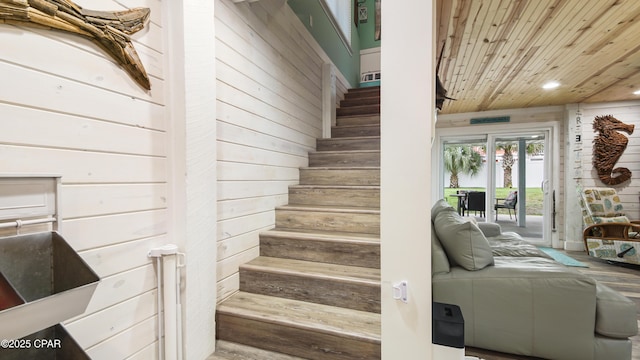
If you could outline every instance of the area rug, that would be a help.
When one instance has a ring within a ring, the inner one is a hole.
[[[546,247],[537,247],[542,251],[549,255],[555,260],[567,266],[580,267],[588,267],[588,265],[576,260],[565,254],[555,249]]]

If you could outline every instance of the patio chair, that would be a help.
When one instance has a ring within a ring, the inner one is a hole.
[[[464,216],[467,206],[467,197],[468,191],[466,190],[457,190],[456,193],[458,197],[458,213]]]
[[[496,213],[496,222],[498,219],[498,209],[508,209],[510,220],[511,218],[511,210],[514,210],[514,216],[517,222],[517,214],[516,210],[517,200],[517,191],[513,191],[505,198],[496,198],[496,204],[494,205],[494,209]],[[504,200],[502,203],[497,202],[500,200]]]
[[[593,188],[585,188],[580,191],[580,200],[584,225],[583,238],[586,250],[590,256],[610,261],[636,264],[640,264],[640,221],[630,221],[625,214],[623,206],[615,189],[604,187],[595,187]]]
[[[466,209],[468,215],[470,211],[474,211],[474,215],[479,211],[482,218],[486,216],[485,206],[486,192],[472,191],[467,193],[466,202],[467,200]]]

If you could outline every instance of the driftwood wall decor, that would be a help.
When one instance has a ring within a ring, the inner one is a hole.
[[[603,183],[609,185],[615,185],[620,184],[630,179],[632,174],[628,168],[621,167],[615,168],[614,167],[626,148],[629,139],[618,131],[623,131],[631,135],[634,130],[634,125],[626,124],[622,122],[610,115],[595,117],[593,124],[594,131],[598,133],[593,141],[593,165],[597,172],[598,176]]]
[[[148,21],[150,13],[149,8],[138,8],[122,11],[94,11],[84,9],[68,0],[0,0],[0,23],[30,26],[65,31],[85,37],[99,46],[121,65],[139,85],[148,90],[151,88],[148,76],[129,37],[143,28]]]

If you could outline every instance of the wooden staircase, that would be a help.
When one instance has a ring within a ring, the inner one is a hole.
[[[300,169],[300,184],[289,188],[289,205],[277,207],[275,228],[260,234],[260,256],[240,267],[240,291],[219,304],[216,317],[218,344],[216,353],[209,359],[368,359],[380,359],[380,160],[380,87],[349,90],[337,111],[337,125],[332,128],[332,139],[317,139],[317,150],[309,153],[309,167]]]

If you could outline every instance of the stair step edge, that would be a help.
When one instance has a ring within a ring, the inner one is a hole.
[[[374,86],[362,87],[354,88],[350,88],[346,91],[351,92],[357,92],[368,91],[379,90],[381,87],[381,85],[377,85],[377,84]]]
[[[305,185],[299,184],[297,185],[290,185],[289,188],[292,189],[326,189],[331,190],[329,189],[348,190],[380,190],[380,185]]]
[[[318,151],[310,151],[309,154],[351,154],[360,153],[369,154],[380,153],[380,150],[322,150]]]
[[[343,125],[332,125],[331,129],[335,129],[354,128],[377,128],[381,126],[382,125],[375,123],[377,124],[363,124]],[[343,118],[342,116],[341,119]]]
[[[347,118],[355,118],[370,117],[368,118],[375,117],[380,117],[380,115],[378,114],[354,114],[350,115],[341,115],[337,117],[342,119]]]
[[[380,314],[373,313],[302,301],[257,294],[238,292],[217,306],[217,312],[224,315],[239,316],[249,319],[274,324],[283,324],[291,327],[328,334],[339,334],[343,337],[373,343],[381,343],[380,334],[376,332],[355,331],[350,324],[359,321],[371,323],[379,330]],[[284,305],[287,310],[286,316],[282,315],[277,317],[266,315],[264,311],[258,311],[234,306],[234,301],[243,301],[242,298],[250,298],[264,305],[275,301]],[[332,321],[315,322],[310,320],[309,313],[315,314],[324,313],[330,314],[326,317]],[[344,327],[337,323],[344,321]]]
[[[306,240],[324,242],[330,243],[335,242],[350,244],[375,245],[380,245],[380,241],[379,236],[363,236],[370,234],[341,233],[332,234],[328,233],[312,232],[302,232],[290,230],[280,230],[274,229],[261,232],[260,234],[266,237],[279,238],[283,239],[286,238],[298,240],[302,241]]]
[[[318,139],[321,141],[333,141],[354,140],[376,140],[381,138],[381,136],[377,135],[379,136],[356,136],[344,137],[330,138]],[[351,125],[343,125],[341,126],[337,126],[337,128],[349,127]]]
[[[321,206],[295,205],[286,205],[278,206],[274,209],[279,210],[309,211],[327,212],[340,213],[357,213],[379,215],[381,210],[379,208],[361,207],[351,207]]]
[[[282,360],[305,360],[305,359],[281,353],[274,352],[230,341],[217,339],[216,342],[216,351],[204,360],[236,360],[243,359],[252,360],[259,359]]]
[[[323,263],[301,260],[261,256],[251,261],[240,265],[240,270],[247,270],[265,272],[277,274],[293,275],[317,279],[332,279],[338,281],[354,283],[371,286],[380,286],[380,280],[379,269]]]
[[[305,170],[311,170],[315,171],[316,170],[320,171],[325,170],[376,170],[380,170],[380,166],[364,166],[360,167],[356,166],[348,167],[336,167],[326,166],[324,167],[300,167],[300,169]]]

